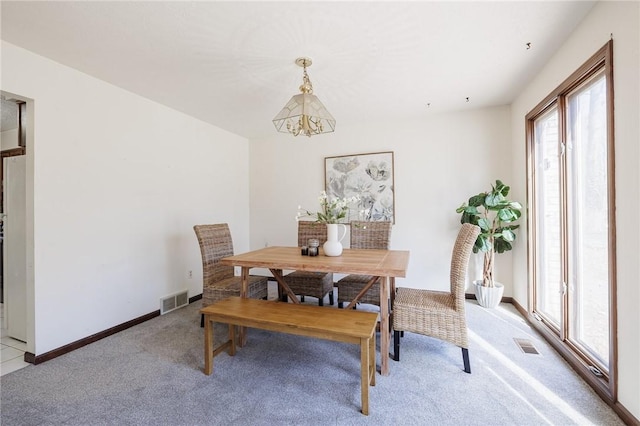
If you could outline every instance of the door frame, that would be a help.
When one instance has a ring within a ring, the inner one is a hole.
[[[26,156],[26,233],[26,245],[27,249],[26,260],[27,264],[26,281],[26,311],[27,333],[26,350],[24,360],[33,363],[33,359],[36,352],[35,294],[35,286],[34,219],[34,142],[35,126],[34,122],[35,100],[0,89],[0,93],[5,99],[14,101],[20,105],[19,112],[20,121],[18,142],[19,146],[11,149],[0,151],[0,168],[5,156],[24,155]],[[4,170],[0,170],[0,176],[4,175]]]

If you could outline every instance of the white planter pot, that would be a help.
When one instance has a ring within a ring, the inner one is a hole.
[[[504,286],[501,283],[494,281],[494,287],[486,287],[482,286],[482,279],[473,281],[475,291],[475,295],[478,302],[482,307],[489,308],[495,308],[500,302],[502,298],[504,290]]]
[[[479,253],[472,254],[470,258],[467,274],[468,277],[481,277],[483,274],[484,252],[477,252]],[[470,293],[474,293],[474,280],[470,279],[466,279],[466,286],[465,290]]]

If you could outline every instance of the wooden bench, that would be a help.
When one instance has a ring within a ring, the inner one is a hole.
[[[377,320],[377,313],[287,303],[235,297],[219,301],[200,310],[205,319],[205,337],[204,341],[205,359],[204,373],[209,376],[213,370],[213,357],[227,348],[229,356],[235,355],[236,343],[235,326],[248,327],[317,338],[360,345],[361,371],[361,394],[362,414],[369,415],[369,385],[375,386],[375,331]],[[213,322],[229,324],[228,340],[219,346],[214,348]]]

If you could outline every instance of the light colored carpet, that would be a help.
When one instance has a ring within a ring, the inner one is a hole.
[[[623,424],[618,417],[528,325],[510,304],[488,311],[473,302],[467,302],[467,316],[470,333],[471,375],[464,373],[460,348],[431,338],[407,333],[403,339],[401,363],[391,361],[391,373],[389,377],[376,376],[376,386],[370,389],[370,416],[360,414],[359,351],[358,346],[249,329],[249,344],[230,358],[225,352],[214,359],[214,375],[203,375],[203,329],[198,326],[200,301],[37,366],[30,366],[1,378],[1,425],[16,425],[343,425],[349,424],[464,425],[553,425],[587,424],[608,425]],[[514,343],[514,338],[531,339],[541,355],[525,355]],[[227,329],[220,327],[218,331],[223,335]]]

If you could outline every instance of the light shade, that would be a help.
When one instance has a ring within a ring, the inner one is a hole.
[[[334,132],[336,121],[333,117],[327,110],[319,99],[314,95],[312,86],[306,71],[306,67],[311,65],[311,60],[308,58],[299,58],[295,61],[298,65],[304,67],[303,79],[303,83],[300,87],[301,94],[294,95],[280,112],[276,116],[273,120],[274,125],[279,132],[290,133],[295,136],[302,135],[310,136],[323,133]]]
[[[336,121],[316,96],[312,94],[302,93],[303,94],[294,95],[281,111],[273,120],[276,129],[281,132],[291,133],[295,135],[302,134],[309,136],[316,134],[331,132],[335,130]]]

